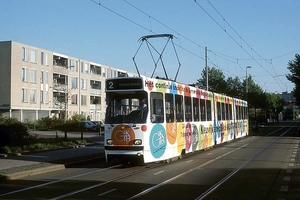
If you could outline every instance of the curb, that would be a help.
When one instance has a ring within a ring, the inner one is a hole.
[[[65,169],[65,165],[61,164],[51,164],[50,166],[46,166],[39,168],[28,170],[13,173],[5,174],[0,174],[0,180],[13,180],[21,178],[28,176],[38,175],[39,174],[51,172],[60,170]]]

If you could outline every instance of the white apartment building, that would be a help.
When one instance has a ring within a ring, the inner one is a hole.
[[[0,43],[0,116],[17,118],[20,122],[33,121],[46,117],[51,117],[56,116],[63,119],[69,118],[75,114],[81,114],[86,117],[89,116],[92,121],[97,121],[104,120],[106,107],[104,86],[106,78],[117,77],[127,73],[121,70],[82,59],[23,44],[12,41],[4,41]]]

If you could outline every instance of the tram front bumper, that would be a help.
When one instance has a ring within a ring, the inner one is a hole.
[[[129,159],[142,157],[144,153],[143,148],[143,146],[129,146],[131,147],[125,146],[104,146],[106,159],[108,161],[116,159]]]

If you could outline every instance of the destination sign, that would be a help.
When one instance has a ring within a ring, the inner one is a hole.
[[[118,90],[137,89],[141,89],[143,88],[142,79],[136,78],[126,78],[122,79],[110,79],[106,80],[106,90]]]

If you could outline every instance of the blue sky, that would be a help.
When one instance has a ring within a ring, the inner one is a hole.
[[[50,50],[55,52],[88,60],[97,63],[135,72],[135,68],[132,58],[140,45],[139,38],[146,35],[167,33],[175,35],[174,42],[181,65],[177,81],[185,83],[195,83],[205,66],[205,57],[204,48],[208,47],[208,65],[222,70],[226,77],[239,77],[242,81],[246,75],[246,67],[251,66],[247,73],[252,76],[254,81],[262,87],[266,92],[281,92],[293,90],[293,84],[288,81],[284,75],[289,73],[287,66],[288,61],[294,59],[296,53],[300,53],[299,27],[300,17],[299,13],[300,1],[296,0],[254,0],[250,1],[232,0],[154,0],[150,1],[132,0],[29,0],[25,1],[15,0],[1,0],[0,15],[0,41],[6,41],[10,40]],[[150,76],[153,71],[153,62],[144,44],[136,57],[137,63],[141,74]],[[169,77],[174,79],[178,64],[170,43],[163,56],[165,66]],[[160,50],[165,43],[163,39],[154,39],[153,44]],[[154,75],[162,75],[162,69],[159,65]]]

